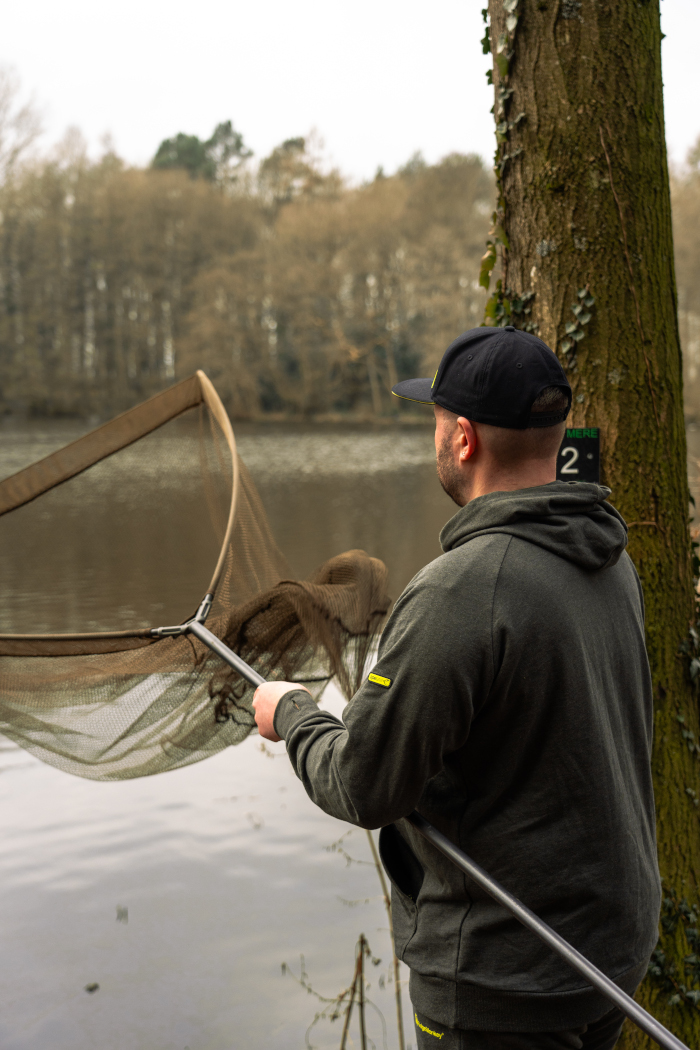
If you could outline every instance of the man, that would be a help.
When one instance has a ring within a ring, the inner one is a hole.
[[[438,476],[459,509],[440,534],[444,554],[419,572],[396,603],[380,643],[377,666],[344,711],[344,723],[318,709],[305,690],[290,682],[262,685],[255,695],[256,721],[264,738],[285,740],[291,761],[312,800],[328,813],[365,828],[382,827],[379,848],[392,885],[396,953],[408,966],[418,1046],[478,1050],[609,1050],[620,1035],[622,1015],[401,819],[415,808],[631,995],[637,989],[656,941],[660,899],[650,762],[652,703],[639,579],[626,552],[626,526],[600,485],[556,482],[556,460],[572,395],[557,357],[536,336],[510,328],[469,330],[448,347],[434,380],[408,380],[393,388],[396,395],[435,405]]]

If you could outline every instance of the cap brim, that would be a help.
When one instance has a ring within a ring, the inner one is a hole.
[[[428,378],[418,378],[403,381],[399,383],[392,388],[392,393],[396,396],[407,400],[430,405],[434,404],[432,397],[432,380]]]

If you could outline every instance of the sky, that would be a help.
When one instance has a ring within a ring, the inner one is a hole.
[[[34,0],[4,4],[0,64],[13,66],[27,95],[32,95],[44,114],[44,146],[59,140],[69,125],[81,128],[94,155],[108,132],[118,153],[133,164],[147,164],[162,139],[182,131],[207,138],[217,123],[230,118],[259,158],[284,140],[316,130],[323,139],[325,159],[356,181],[372,177],[379,166],[391,173],[419,149],[430,163],[451,152],[475,152],[489,159],[493,152],[492,91],[485,82],[488,60],[481,52],[483,0],[269,0],[119,0],[119,4],[103,4],[90,0]],[[700,133],[700,111],[695,103],[693,47],[700,36],[700,0],[661,0],[667,133],[670,157],[679,164]]]

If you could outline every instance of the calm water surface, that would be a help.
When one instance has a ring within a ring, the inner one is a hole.
[[[281,744],[262,748],[256,736],[200,765],[148,779],[109,784],[79,780],[48,767],[7,743],[0,751],[0,915],[2,924],[0,1046],[4,1050],[215,1050],[304,1048],[306,1030],[321,1005],[280,970],[285,961],[298,976],[302,953],[310,982],[322,995],[333,996],[350,982],[356,936],[364,931],[380,964],[370,967],[370,996],[387,1020],[386,1043],[379,1014],[369,1010],[370,1033],[375,1046],[396,1047],[393,994],[385,985],[390,958],[387,924],[364,833],[337,822],[313,807],[292,772]],[[327,557],[358,546],[387,562],[394,597],[421,566],[440,553],[436,534],[453,511],[435,479],[430,429],[309,429],[249,426],[237,427],[238,447],[258,486],[276,538],[296,574],[305,576]],[[167,551],[158,551],[156,511],[140,516],[131,547],[140,570],[127,580],[115,564],[93,573],[95,590],[113,587],[119,627],[135,614],[127,596],[141,587],[153,615],[168,613],[169,595],[160,594]],[[7,549],[0,551],[3,629],[32,614],[31,590],[47,590],[47,549],[56,563],[79,573],[82,548],[100,538],[81,534],[79,514],[71,552],[36,536],[34,564],[19,566]],[[13,473],[88,429],[72,423],[20,424],[0,422],[0,477]],[[123,518],[110,516],[111,528],[130,529],[153,488],[153,481],[122,491]],[[192,548],[182,572],[189,574],[196,594],[212,550],[196,553],[196,494],[183,492],[182,499],[191,503]],[[339,1025],[321,1021],[308,1036],[314,1047],[338,1047]],[[87,610],[66,607],[58,612],[77,630]],[[329,689],[323,704],[338,713],[343,707],[338,694]],[[350,863],[332,844],[347,833],[341,847],[360,863]],[[408,1042],[412,1041],[409,1006],[405,1001]],[[44,630],[58,613],[48,610]]]
[[[305,1047],[305,1031],[321,1005],[280,970],[284,961],[299,975],[301,954],[311,983],[322,995],[336,995],[351,979],[355,938],[364,931],[380,964],[371,968],[369,994],[388,1022],[385,1044],[379,1015],[369,1010],[371,1045],[396,1047],[392,992],[385,984],[390,956],[387,925],[365,836],[314,809],[292,772],[281,744],[262,749],[256,736],[241,745],[197,766],[140,781],[104,784],[76,779],[44,765],[7,743],[0,749],[0,917],[4,945],[0,958],[0,1047],[5,1050],[294,1050]],[[305,576],[327,557],[357,546],[387,562],[394,597],[421,566],[440,553],[436,535],[453,510],[435,480],[431,431],[422,429],[311,429],[251,426],[236,428],[240,451],[260,490],[275,535],[296,574]],[[172,498],[169,479],[135,473],[102,524],[124,536],[136,571],[108,559],[81,582],[82,594],[112,589],[117,626],[126,626],[141,607],[158,620],[169,613],[168,567],[179,552],[160,542],[159,512]],[[47,592],[51,571],[80,574],[86,549],[103,541],[93,526],[86,534],[75,506],[72,542],[57,543],[49,517],[30,538],[31,564],[19,564],[8,541],[0,551],[1,625],[34,622],[39,594]],[[6,476],[78,436],[86,429],[73,423],[20,424],[0,421],[0,476]],[[177,494],[185,512],[185,558],[180,569],[197,598],[210,571],[213,542],[201,533],[195,481]],[[43,628],[84,627],[90,609],[68,603],[45,612]],[[320,1048],[339,1046],[339,1022],[314,1026],[309,1043]],[[700,432],[691,428],[689,475],[696,493],[700,471]],[[323,704],[339,713],[343,701],[330,689]],[[361,863],[350,863],[332,844],[346,834],[341,846]],[[408,1042],[412,1041],[409,1007],[405,999]]]

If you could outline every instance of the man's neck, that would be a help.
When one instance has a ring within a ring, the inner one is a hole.
[[[544,463],[540,466],[530,464],[526,470],[502,471],[482,471],[476,472],[469,487],[469,491],[464,493],[466,497],[464,505],[479,497],[495,491],[512,491],[544,485],[556,481],[556,467],[554,463]]]

